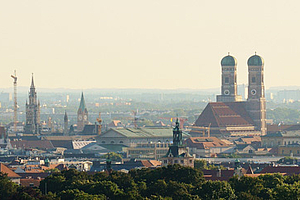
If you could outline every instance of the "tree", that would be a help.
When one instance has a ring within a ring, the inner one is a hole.
[[[264,188],[262,184],[262,180],[257,178],[258,177],[251,177],[243,176],[241,177],[235,176],[229,179],[229,183],[234,190],[236,195],[239,196],[240,193],[248,193],[254,196],[257,196],[260,192]]]
[[[102,156],[100,157],[103,158],[107,159],[108,157],[109,156],[112,161],[121,162],[122,160],[122,155],[119,154],[114,152],[109,152],[109,153]]]
[[[201,192],[197,194],[201,197],[201,198],[209,200],[212,199],[224,199],[231,200],[236,199],[236,195],[235,195],[234,191],[229,183],[224,181],[206,181],[208,182],[204,183],[199,191]]]
[[[58,196],[59,196],[61,200],[83,200],[81,199],[88,200],[105,200],[108,198],[104,195],[92,195],[84,192],[77,189],[75,189],[69,190],[71,189],[65,191],[60,192]]]
[[[0,199],[7,200],[5,199],[10,199],[17,191],[18,185],[9,180],[8,176],[5,174],[1,172],[0,173]]]
[[[283,183],[284,178],[283,177],[281,174],[264,174],[266,175],[262,175],[258,177],[261,181],[262,179],[262,183],[265,188],[272,188],[272,189],[278,186],[278,185],[282,185]]]

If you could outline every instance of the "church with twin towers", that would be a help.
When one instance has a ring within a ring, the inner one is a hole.
[[[266,128],[266,106],[264,80],[264,62],[263,58],[255,53],[255,54],[250,57],[247,62],[248,68],[248,97],[246,101],[242,101],[242,97],[237,94],[237,59],[231,55],[225,56],[221,61],[222,77],[221,94],[216,96],[217,102],[209,102],[194,124],[190,133],[193,136],[202,136],[208,134],[211,136],[223,137],[221,136],[230,136],[265,135],[267,131]]]

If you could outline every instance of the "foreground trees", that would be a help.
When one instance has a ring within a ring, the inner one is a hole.
[[[41,181],[40,188],[27,188],[19,186],[11,182],[5,174],[0,174],[0,199],[8,200],[15,199],[24,199],[33,200],[37,199],[54,200],[88,199],[99,200],[110,199],[115,200],[122,199],[156,199],[164,199],[185,200],[200,199],[204,200],[217,199],[230,199],[228,200],[243,199],[300,199],[300,175],[287,176],[283,176],[279,174],[267,174],[263,176],[255,177],[249,177],[245,176],[239,177],[232,177],[228,182],[224,181],[205,181],[202,172],[196,169],[185,167],[178,165],[171,166],[154,169],[139,169],[131,170],[128,174],[114,171],[110,175],[104,172],[96,173],[93,175],[89,175],[85,172],[79,172],[73,169],[67,170],[60,172],[54,173]]]

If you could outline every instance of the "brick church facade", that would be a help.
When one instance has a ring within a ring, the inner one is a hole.
[[[210,135],[215,136],[234,136],[257,135],[266,135],[266,106],[264,80],[264,62],[263,58],[255,54],[248,59],[248,97],[246,101],[242,101],[241,96],[237,95],[237,59],[230,55],[225,56],[221,61],[222,73],[222,78],[221,95],[217,95],[217,102],[212,102],[207,105],[194,124],[190,133],[193,136],[201,136],[205,132],[209,132]]]

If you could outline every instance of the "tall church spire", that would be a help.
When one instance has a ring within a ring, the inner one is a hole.
[[[85,128],[83,127],[89,123],[88,120],[88,113],[85,103],[85,101],[84,96],[82,91],[80,103],[77,113],[77,131],[80,132]]]
[[[29,92],[29,101],[28,103],[26,99],[26,121],[25,132],[27,133],[31,133],[38,134],[40,130],[40,104],[38,100],[37,101],[37,96],[35,88],[33,74],[32,75],[31,84]]]
[[[35,88],[34,83],[33,73],[32,72],[32,76],[31,87],[29,88]]]
[[[217,95],[217,102],[232,102],[241,101],[241,96],[237,95],[237,62],[236,58],[232,56],[228,54],[228,55],[224,57],[221,61],[222,73],[222,78],[221,95]]]
[[[176,124],[176,125],[173,130],[173,144],[174,146],[178,146],[179,144],[179,146],[183,144],[182,137],[182,132],[179,127],[179,124],[178,119],[177,117]]]
[[[80,103],[79,110],[80,108],[82,112],[83,111],[86,109],[84,97],[83,92],[82,93]]]
[[[265,135],[267,130],[266,129],[266,102],[265,98],[264,79],[264,62],[263,58],[255,53],[255,55],[251,56],[248,60],[247,62],[248,66],[248,90],[247,109],[251,118],[252,118],[258,130],[260,130],[262,135]]]

